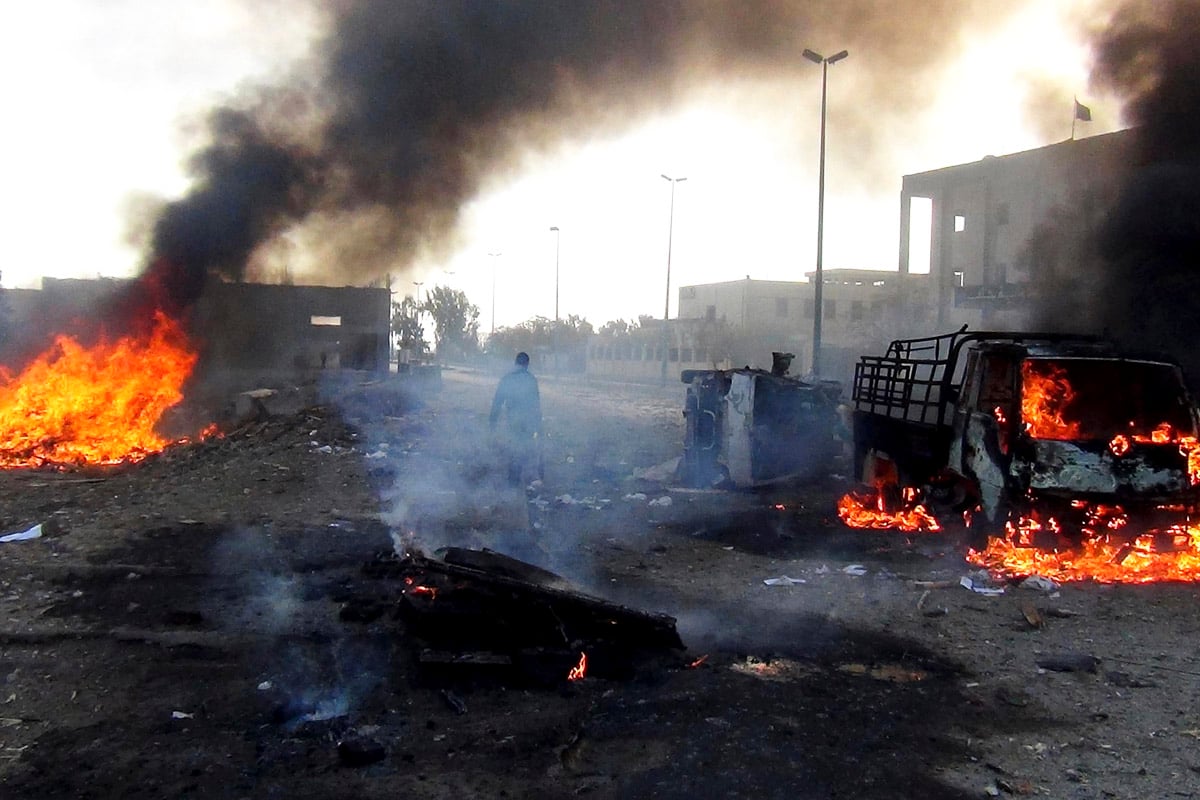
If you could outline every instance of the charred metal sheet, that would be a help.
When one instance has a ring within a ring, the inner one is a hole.
[[[1014,470],[1028,475],[1028,487],[1036,491],[1071,491],[1087,494],[1120,497],[1153,497],[1175,495],[1189,491],[1190,484],[1185,460],[1178,452],[1178,447],[1162,446],[1142,446],[1123,456],[1114,456],[1103,443],[1082,444],[1073,442],[1033,440],[1032,459],[1016,459]]]

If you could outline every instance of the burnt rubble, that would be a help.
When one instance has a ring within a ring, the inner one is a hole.
[[[414,642],[416,660],[426,681],[442,684],[483,678],[513,684],[554,685],[585,675],[613,679],[631,679],[641,670],[661,663],[679,664],[684,647],[671,616],[637,610],[579,591],[562,577],[536,566],[487,549],[446,548],[439,560],[415,552],[399,557],[390,552],[380,554],[364,568],[366,575],[388,581],[394,593],[394,617],[405,626],[405,640]],[[343,609],[343,619],[360,617],[352,605]]]

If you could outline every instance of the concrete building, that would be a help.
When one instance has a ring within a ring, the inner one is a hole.
[[[860,354],[882,351],[891,340],[945,333],[966,324],[975,329],[1028,329],[1046,326],[1035,300],[1071,290],[1089,279],[1088,268],[1095,258],[1097,234],[1131,162],[1132,137],[1122,131],[905,176],[902,180],[899,270],[823,269],[822,376],[848,382]],[[807,273],[808,282],[764,281],[751,278],[679,288],[679,319],[670,321],[669,372],[692,366],[747,365],[769,367],[772,350],[794,353],[793,373],[803,373],[811,366],[815,275]],[[588,373],[630,374],[630,360],[643,364],[646,375],[656,375],[661,349],[651,335],[640,347],[597,338],[589,351]],[[914,254],[927,252],[928,263],[915,263]],[[591,363],[598,356],[621,365]],[[676,362],[686,354],[694,360]]]
[[[803,373],[811,366],[813,329],[815,273],[807,273],[808,282],[763,281],[750,279],[685,287],[679,289],[679,318],[684,319],[705,319],[726,324],[736,332],[731,360],[736,364],[769,367],[771,351],[792,352],[796,357],[792,372]],[[853,363],[861,353],[909,332],[928,318],[926,276],[876,270],[823,269],[822,358],[824,377],[844,380],[852,373]]]
[[[200,370],[240,373],[250,380],[269,375],[302,373],[323,368],[387,372],[389,365],[390,293],[386,288],[331,287],[212,282],[188,315],[189,330],[201,354]],[[49,346],[55,333],[74,334],[96,328],[111,301],[130,281],[122,279],[85,280],[44,278],[41,290],[5,290],[2,295],[9,307],[9,334],[0,346],[0,358],[8,363],[32,356]]]
[[[989,156],[979,161],[905,176],[902,180],[899,272],[929,272],[930,302],[936,310],[936,329],[946,331],[967,323],[974,328],[1023,328],[1040,322],[1030,318],[1032,296],[1064,280],[1085,278],[1096,231],[1115,196],[1131,155],[1132,139],[1125,130],[1002,156]],[[909,244],[928,235],[929,264],[915,264],[911,255],[924,249]],[[927,232],[913,224],[916,217],[929,220]]]

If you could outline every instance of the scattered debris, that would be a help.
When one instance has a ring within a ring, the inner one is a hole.
[[[1144,680],[1125,672],[1117,671],[1106,671],[1104,675],[1107,682],[1112,685],[1121,688],[1154,688],[1158,685],[1153,682]]]
[[[635,469],[632,474],[637,479],[661,483],[665,483],[673,481],[675,477],[679,466],[680,458],[676,457],[662,463],[643,469]]]
[[[40,538],[43,534],[43,525],[40,523],[24,531],[8,534],[0,537],[0,543],[30,540]]]
[[[1069,609],[1053,607],[1045,609],[1045,615],[1051,617],[1067,619],[1081,616],[1080,612],[1077,612]]]
[[[990,580],[985,573],[983,577],[976,575],[975,577],[969,576],[961,576],[959,583],[961,586],[975,593],[990,596],[1000,595],[1005,593],[1005,587],[991,585]]]
[[[1097,673],[1100,661],[1097,657],[1087,654],[1075,654],[1069,653],[1059,655],[1047,656],[1037,659],[1036,664],[1040,669],[1059,672],[1078,672]]]
[[[459,696],[447,689],[443,689],[438,693],[447,706],[458,715],[464,715],[468,712],[465,702]]]
[[[1033,575],[1020,582],[1019,587],[1025,589],[1029,589],[1051,593],[1060,590],[1060,585],[1048,578],[1038,575]]]
[[[842,570],[843,573],[854,576],[862,576],[867,574],[867,570],[865,566],[858,564],[854,564],[844,567]]]
[[[869,666],[858,663],[846,663],[838,666],[837,671],[848,674],[868,677],[878,680],[894,683],[908,683],[920,681],[929,677],[929,673],[922,670],[898,664],[881,664]]]
[[[649,505],[653,507],[669,507],[672,505],[673,501],[670,496],[665,495],[649,502]]]
[[[398,579],[401,586],[399,610],[418,649],[418,662],[429,678],[450,679],[455,672],[480,671],[519,682],[550,683],[565,681],[584,651],[595,676],[611,678],[632,677],[639,667],[683,647],[672,617],[639,611],[579,591],[563,578],[540,567],[492,551],[450,547],[441,552],[441,561],[415,553],[399,559],[390,551],[381,554],[364,569],[374,577]],[[447,695],[442,696],[453,709],[456,705]]]
[[[780,577],[764,579],[763,583],[768,586],[794,585],[799,584],[804,584],[808,581],[804,579],[796,578],[792,578],[785,575]]]
[[[744,661],[739,661],[731,664],[730,669],[736,672],[772,682],[785,682],[800,679],[818,671],[815,666],[784,658],[762,660],[749,655]]]
[[[1032,603],[1027,602],[1023,602],[1019,604],[1021,612],[1026,622],[1034,629],[1040,629],[1044,627],[1045,621],[1043,617],[1038,610]]]

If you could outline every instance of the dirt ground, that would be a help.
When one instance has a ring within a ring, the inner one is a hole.
[[[958,584],[970,569],[957,534],[914,536],[848,531],[837,522],[833,504],[847,486],[840,464],[827,480],[760,492],[683,492],[643,471],[680,454],[684,386],[581,385],[544,377],[545,479],[527,492],[506,486],[485,423],[495,376],[447,370],[439,392],[396,378],[361,386],[348,382],[293,396],[270,417],[228,425],[225,438],[175,447],[136,466],[90,472],[11,471],[0,475],[0,535],[43,524],[42,538],[0,543],[0,798],[113,797],[514,797],[977,798],[981,797],[1130,798],[1200,797],[1200,663],[1196,588],[1190,585],[1114,586],[1079,584],[1053,591],[1007,586],[1001,595],[978,594]],[[400,587],[363,567],[396,538],[408,538],[430,554],[445,545],[491,548],[556,571],[588,593],[676,618],[686,649],[621,681],[595,677],[543,687],[468,680],[436,687],[417,669],[411,637],[390,613],[367,621],[344,610],[395,602]]]

